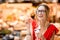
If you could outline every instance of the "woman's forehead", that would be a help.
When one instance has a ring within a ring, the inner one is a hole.
[[[45,10],[45,7],[44,6],[40,6],[39,5],[38,10]]]

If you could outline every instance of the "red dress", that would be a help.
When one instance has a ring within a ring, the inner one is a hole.
[[[50,24],[48,28],[44,34],[44,38],[45,36],[46,40],[50,40],[50,39],[55,31],[55,35],[58,31],[58,29],[52,24]]]
[[[33,38],[31,39],[35,40],[36,39],[35,32],[36,31],[34,31],[37,26],[37,24],[35,20],[33,20],[32,23],[32,32],[33,30],[32,36]]]
[[[58,31],[58,29],[52,24],[50,24],[48,28],[44,34],[43,36],[44,36],[46,40],[50,40],[50,39],[52,36],[53,32],[57,33]],[[35,29],[37,24],[35,20],[33,20],[32,23],[32,27],[33,31],[32,36],[33,36],[33,40],[37,39],[36,38],[34,30]],[[40,38],[39,40],[41,40]]]

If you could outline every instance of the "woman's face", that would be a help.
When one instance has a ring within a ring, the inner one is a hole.
[[[37,14],[36,12],[37,18],[38,20],[42,20],[42,21],[46,20],[46,10],[44,6],[40,6],[37,10]]]

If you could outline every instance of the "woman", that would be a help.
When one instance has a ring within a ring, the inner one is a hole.
[[[32,36],[33,40],[54,40],[54,36],[58,31],[58,30],[54,25],[49,23],[47,20],[50,8],[49,10],[49,7],[46,5],[42,4],[38,6],[40,7],[37,8],[36,15],[36,21],[33,21],[32,23],[32,27],[33,31]]]

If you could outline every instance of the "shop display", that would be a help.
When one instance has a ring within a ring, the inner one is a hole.
[[[2,4],[0,5],[0,18],[2,18],[0,19],[0,23],[2,22],[2,20],[3,20],[3,25],[4,25],[4,27],[6,27],[6,30],[8,28],[9,30],[12,30],[13,29],[13,31],[16,33],[15,40],[19,40],[19,38],[21,36],[22,38],[25,38],[21,40],[26,40],[27,37],[26,35],[27,34],[27,26],[26,26],[26,22],[28,19],[30,20],[29,18],[31,18],[31,14],[35,13],[36,12],[36,9],[37,7],[34,7],[32,4],[32,3],[18,3],[18,4],[16,3],[16,4],[9,4],[7,3],[7,4]],[[55,4],[45,4],[49,6],[50,9],[50,12],[49,15],[48,14],[49,18],[48,19],[49,22],[54,22],[54,23],[59,22],[60,19],[60,6],[57,4],[55,5]],[[9,0],[9,2],[14,2],[14,0],[11,1],[11,0]],[[10,28],[9,25],[13,26],[13,28]],[[1,30],[1,24],[0,24],[0,30]],[[58,27],[59,30],[60,26]],[[16,0],[20,2],[19,0]],[[1,14],[1,13],[3,13]],[[1,20],[1,19],[3,19]],[[59,33],[60,34],[60,32]],[[19,34],[19,33],[21,33]],[[19,35],[21,35],[19,36]],[[22,0],[23,1],[23,0]],[[59,19],[58,19],[59,18]],[[7,26],[7,27],[6,26]],[[15,30],[15,31],[14,31]],[[18,37],[19,36],[19,37]],[[30,36],[29,36],[30,37]]]

